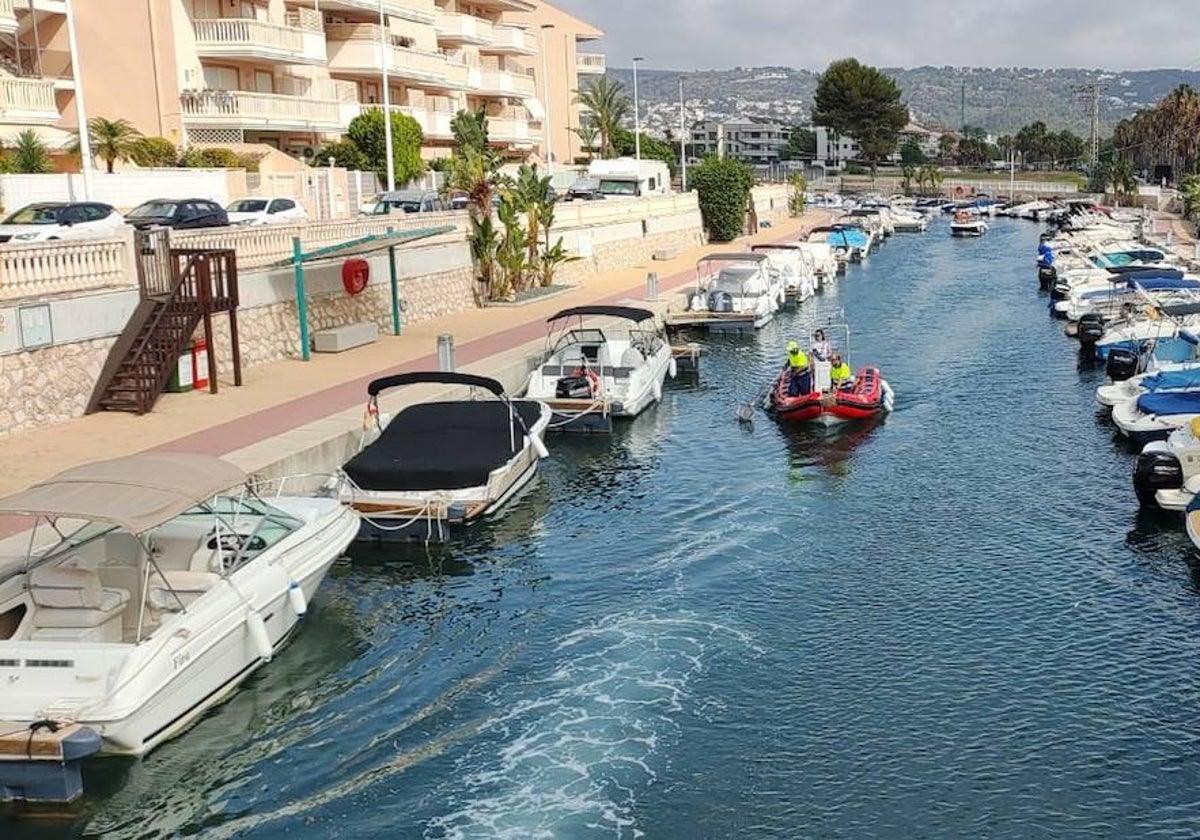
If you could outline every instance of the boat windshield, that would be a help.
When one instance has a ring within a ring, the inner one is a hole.
[[[604,332],[598,329],[590,328],[570,329],[556,341],[552,349],[552,354],[558,354],[570,347],[581,347],[585,357],[594,362],[598,352],[598,348],[607,341]]]
[[[759,273],[758,267],[744,266],[730,266],[722,269],[716,277],[711,280],[708,286],[708,292],[724,292],[732,294],[743,294],[746,285]]]

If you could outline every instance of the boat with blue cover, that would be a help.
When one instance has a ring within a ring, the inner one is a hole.
[[[1164,439],[1174,430],[1188,424],[1200,414],[1200,389],[1148,393],[1113,407],[1112,420],[1121,433],[1136,443],[1144,444],[1150,441]]]

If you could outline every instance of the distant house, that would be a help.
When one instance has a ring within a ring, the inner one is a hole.
[[[785,127],[775,123],[744,120],[717,121],[712,120],[696,123],[691,130],[690,140],[694,159],[702,159],[709,156],[728,157],[740,160],[751,165],[767,165],[779,161],[790,131]]]
[[[830,128],[823,126],[815,126],[814,131],[816,138],[816,164],[827,169],[839,170],[844,169],[847,162],[856,160],[860,155],[860,148],[858,143],[852,138],[843,135],[839,135]]]
[[[939,154],[939,144],[944,132],[926,128],[912,121],[901,131],[897,151],[891,158],[895,161],[900,161],[899,148],[914,139],[924,155],[929,158],[936,158]]]

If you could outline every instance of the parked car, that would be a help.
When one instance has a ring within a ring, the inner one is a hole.
[[[605,197],[600,192],[600,184],[599,179],[584,178],[576,181],[565,193],[561,199],[565,201],[584,200],[588,201],[595,200],[600,200]]]
[[[100,238],[114,234],[122,227],[124,220],[112,206],[103,203],[87,202],[74,203],[64,202],[46,202],[27,205],[8,216],[0,225],[0,243],[25,243],[54,240]]]
[[[235,200],[227,208],[229,223],[233,225],[254,225],[293,224],[306,221],[308,217],[307,211],[290,198],[256,198],[252,197]]]
[[[447,209],[442,199],[438,193],[433,191],[411,190],[399,190],[391,192],[384,192],[379,195],[374,205],[367,215],[385,215],[395,212],[413,213],[422,212],[437,212]]]
[[[176,229],[191,229],[226,226],[230,223],[226,210],[217,203],[207,199],[193,198],[191,199],[154,199],[143,203],[127,214],[126,221],[139,229],[155,226],[164,226]]]

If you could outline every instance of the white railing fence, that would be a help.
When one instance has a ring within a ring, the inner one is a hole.
[[[0,247],[0,301],[42,297],[110,288],[135,287],[137,283],[133,251],[132,231],[125,236],[113,239],[43,243]]]

